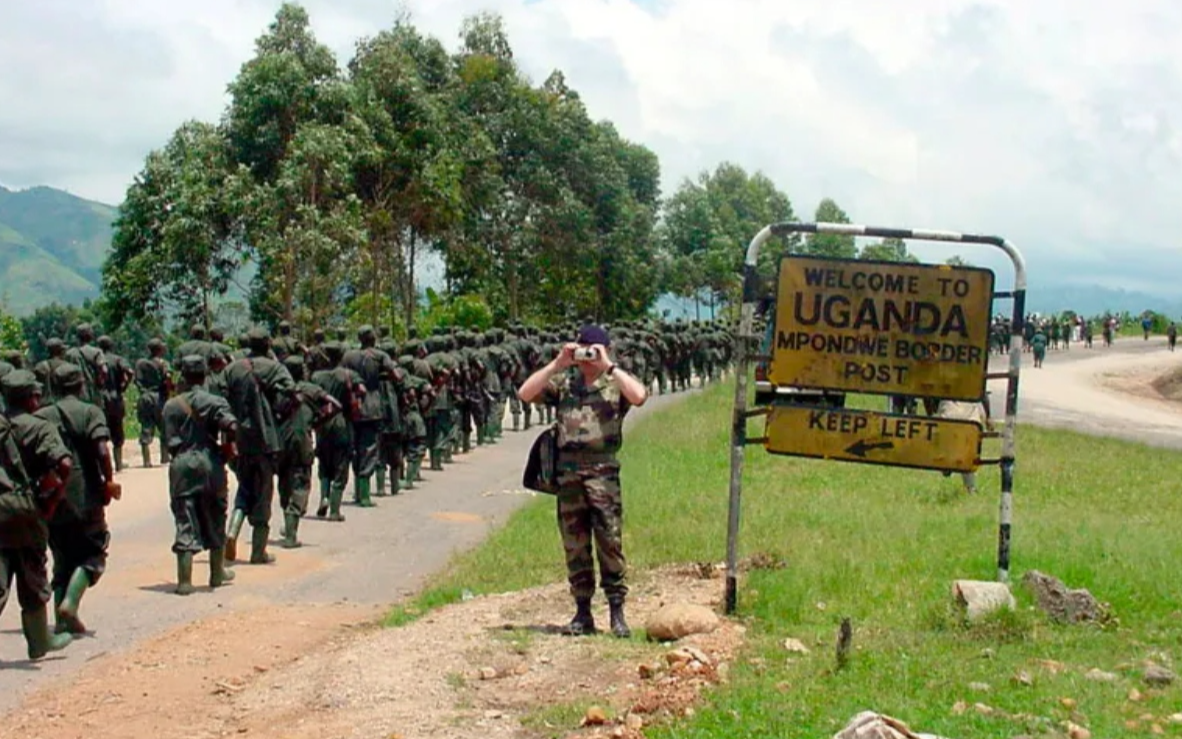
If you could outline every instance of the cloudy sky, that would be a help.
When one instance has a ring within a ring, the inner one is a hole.
[[[454,47],[461,18],[477,10],[495,10],[505,17],[519,63],[536,82],[557,67],[582,95],[594,117],[614,120],[623,134],[658,152],[667,193],[682,179],[727,159],[768,174],[791,197],[798,214],[809,217],[821,197],[833,196],[857,222],[999,233],[1014,240],[1027,255],[1033,283],[1075,281],[1182,296],[1182,4],[1172,0],[748,0],[701,0],[411,0],[407,4],[418,26]],[[42,0],[3,3],[0,14],[0,182],[12,187],[47,183],[99,201],[118,203],[145,155],[186,118],[216,119],[225,105],[225,89],[278,7],[278,0]],[[386,26],[400,8],[393,0],[306,0],[316,33],[345,63],[356,39]],[[989,265],[1002,265],[969,247],[962,256]],[[923,257],[945,257],[939,247],[918,248]]]

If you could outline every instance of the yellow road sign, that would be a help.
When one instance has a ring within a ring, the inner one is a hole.
[[[772,406],[767,422],[765,449],[769,452],[787,455],[885,465],[964,472],[976,470],[982,436],[981,426],[971,421],[888,414],[870,411],[786,406]]]
[[[994,275],[989,269],[804,257],[792,255],[781,260],[769,381],[776,385],[883,394],[910,395],[968,401],[980,400],[984,394]]]

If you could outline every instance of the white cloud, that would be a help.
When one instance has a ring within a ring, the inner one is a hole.
[[[417,25],[454,47],[461,18],[484,8],[503,13],[519,63],[537,82],[559,67],[596,117],[614,120],[623,134],[652,147],[661,158],[665,191],[724,158],[767,173],[790,195],[799,215],[807,217],[821,197],[832,195],[859,222],[994,232],[1013,238],[1027,253],[1034,279],[1081,279],[1179,294],[1182,181],[1182,6],[1169,0],[1038,0],[794,0],[410,0]],[[225,89],[279,5],[269,0],[48,0],[0,8],[0,99],[17,102],[0,107],[0,180],[33,184],[42,181],[105,201],[118,201],[145,154],[185,118],[217,119],[225,103]],[[346,61],[358,36],[381,30],[399,11],[394,0],[308,0],[316,34]],[[919,247],[920,254],[941,256],[941,247]]]

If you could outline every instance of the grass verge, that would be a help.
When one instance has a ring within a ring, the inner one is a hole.
[[[1020,610],[972,627],[962,624],[948,608],[950,584],[955,578],[992,579],[995,575],[998,473],[983,469],[977,497],[963,495],[958,475],[946,479],[938,473],[780,457],[750,448],[745,479],[741,545],[743,553],[765,552],[788,562],[784,569],[753,571],[740,588],[740,612],[749,623],[749,646],[726,687],[717,689],[693,719],[647,730],[650,736],[674,738],[829,736],[859,710],[877,710],[900,717],[918,730],[954,737],[1009,737],[1058,729],[1069,719],[1101,737],[1159,732],[1182,736],[1182,727],[1166,718],[1182,709],[1182,689],[1150,689],[1140,682],[1140,666],[1147,660],[1169,665],[1182,654],[1182,599],[1179,594],[1182,456],[1145,446],[1022,426],[1015,483],[1014,576],[1039,568],[1110,603],[1120,625],[1107,628],[1053,626],[1038,614],[1018,587]],[[633,569],[682,561],[718,561],[725,556],[730,386],[718,386],[643,420],[630,431],[622,458],[626,518],[625,547]],[[420,598],[390,616],[398,624],[426,609],[459,599],[461,592],[501,592],[561,580],[564,575],[552,501],[543,498],[523,508],[482,546],[461,556]],[[834,670],[833,648],[838,622],[848,615],[855,627],[853,656],[845,670]],[[781,645],[792,636],[813,647],[808,655],[793,657]],[[1093,667],[1116,675],[1108,682],[1084,678]]]

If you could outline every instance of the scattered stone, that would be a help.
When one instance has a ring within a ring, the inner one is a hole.
[[[979,714],[986,715],[990,715],[996,712],[994,708],[986,704],[978,702],[974,704],[974,708]]]
[[[865,711],[853,717],[844,729],[834,735],[833,739],[942,739],[934,735],[916,733],[906,724],[895,718],[870,711]]]
[[[515,675],[521,676],[526,674],[529,672],[529,668],[526,664],[522,663],[516,666],[513,671]]]
[[[1038,661],[1039,666],[1054,675],[1061,673],[1067,669],[1065,664],[1056,660],[1044,659]]]
[[[719,624],[719,619],[716,613],[708,607],[692,604],[670,604],[660,607],[648,620],[645,627],[649,639],[660,641],[675,641],[691,634],[712,632]]]
[[[1066,697],[1060,699],[1060,704],[1065,708],[1069,710],[1074,710],[1077,706],[1077,701],[1074,699]]]
[[[1089,729],[1069,721],[1065,725],[1069,739],[1091,739],[1092,734]]]
[[[629,713],[625,720],[625,727],[637,733],[644,725],[644,720],[640,715],[633,713]]]
[[[988,692],[991,690],[991,686],[987,683],[981,682],[973,682],[968,685],[969,690],[976,692]]]
[[[1011,678],[1013,683],[1020,686],[1031,687],[1034,685],[1034,680],[1028,671],[1020,671]]]
[[[1176,724],[1182,724],[1182,713],[1175,713],[1168,717],[1168,722]]]
[[[1064,583],[1058,579],[1035,570],[1031,570],[1023,577],[1023,583],[1036,597],[1039,606],[1053,621],[1069,624],[1100,621],[1106,618],[1106,610],[1087,589],[1068,589]]]
[[[497,678],[498,674],[496,669],[492,667],[484,667],[479,670],[479,678],[482,680],[492,680]]]
[[[996,658],[996,650],[992,648],[983,648],[979,656],[983,659],[987,659],[991,660]]]
[[[783,645],[786,651],[797,654],[806,654],[810,653],[809,648],[800,640],[796,638],[789,638],[784,641]]]
[[[1145,670],[1143,677],[1144,682],[1148,685],[1156,687],[1161,687],[1170,685],[1175,681],[1176,677],[1174,672],[1158,665],[1149,665]]]
[[[1151,727],[1151,733],[1158,735],[1161,735],[1165,733],[1164,727],[1157,723],[1153,723]]]
[[[605,710],[601,706],[593,705],[588,708],[582,720],[581,725],[583,726],[604,725],[607,721],[607,715]]]
[[[1119,676],[1113,673],[1104,671],[1097,668],[1093,668],[1084,675],[1085,679],[1097,682],[1114,682],[1118,680]]]
[[[963,715],[968,709],[968,705],[965,701],[961,700],[956,702],[953,706],[951,710],[952,714],[958,716]]]
[[[494,709],[489,709],[484,712],[484,717],[487,719],[498,719],[503,718],[504,714],[502,711]]]
[[[659,665],[643,663],[638,666],[638,674],[640,678],[646,680],[651,679],[656,676],[660,669]]]
[[[1124,724],[1125,728],[1131,731],[1134,731],[1138,729],[1140,725],[1138,721],[1134,719],[1126,720]]]
[[[1138,702],[1142,701],[1144,697],[1142,693],[1136,688],[1132,688],[1128,693],[1127,697],[1129,701],[1134,702]]]
[[[825,611],[827,608],[827,604],[823,601],[821,601],[816,603],[816,608],[821,611]]]
[[[966,580],[957,580],[952,583],[952,595],[958,606],[964,609],[968,622],[975,622],[999,610],[1013,610],[1016,606],[1016,602],[1007,584],[995,582]]]

